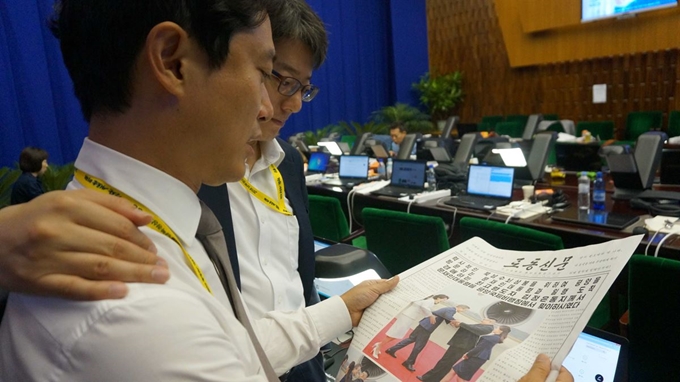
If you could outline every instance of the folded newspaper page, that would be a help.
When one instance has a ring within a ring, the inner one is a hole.
[[[398,287],[381,297],[365,312],[337,376],[336,381],[376,380],[387,381],[518,381],[529,369],[538,353],[545,353],[553,359],[553,368],[557,370],[598,305],[641,241],[641,235],[589,246],[555,251],[523,252],[497,249],[479,238],[473,238],[401,274]]]

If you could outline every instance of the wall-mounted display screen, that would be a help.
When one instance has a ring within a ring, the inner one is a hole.
[[[645,11],[669,7],[677,6],[678,0],[582,0],[581,18],[582,22],[586,22],[606,18],[616,17],[633,14]]]

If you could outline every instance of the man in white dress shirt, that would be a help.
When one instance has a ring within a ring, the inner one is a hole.
[[[11,295],[0,331],[0,380],[104,381],[267,380],[248,333],[236,318],[221,283],[202,245],[195,238],[201,211],[196,193],[202,183],[218,185],[244,176],[244,159],[253,147],[246,144],[259,134],[258,123],[271,118],[272,108],[264,85],[271,73],[274,49],[265,1],[251,0],[174,1],[64,0],[59,4],[53,26],[84,114],[90,125],[90,133],[76,161],[76,167],[97,185],[107,184],[150,209],[176,235],[176,242],[147,226],[142,229],[153,241],[160,256],[166,259],[172,277],[166,285],[131,284],[126,299],[95,302],[75,302],[19,294]],[[397,280],[366,282],[342,296],[290,313],[271,312],[253,323],[259,336],[276,339],[281,357],[270,362],[280,372],[316,354],[319,346],[358,323],[364,308],[396,285]],[[73,181],[69,188],[82,188],[87,182]],[[185,258],[191,257],[196,265],[193,269]]]

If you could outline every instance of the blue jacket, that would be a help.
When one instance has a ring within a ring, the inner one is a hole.
[[[433,312],[436,317],[435,324],[431,324],[428,316],[422,319],[419,323],[424,329],[430,333],[432,333],[444,320],[449,321],[453,320],[457,310],[455,307],[446,307]]]

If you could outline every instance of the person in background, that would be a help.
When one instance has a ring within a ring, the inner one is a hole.
[[[20,176],[14,184],[12,188],[11,197],[11,205],[25,203],[43,194],[44,193],[41,181],[38,177],[43,175],[46,171],[48,167],[47,161],[48,157],[47,151],[36,147],[26,147],[21,152],[19,160],[19,166],[22,172]]]
[[[395,122],[389,127],[390,135],[392,140],[392,144],[389,152],[391,156],[395,156],[398,154],[400,146],[399,146],[402,142],[407,134],[407,131],[403,124],[399,122]]]
[[[312,101],[319,89],[311,83],[312,74],[325,60],[328,43],[326,31],[322,21],[304,0],[286,0],[285,5],[271,11],[272,34],[276,53],[273,74],[265,84],[273,107],[273,118],[259,124],[263,134],[255,141],[250,142],[253,150],[248,156],[246,174],[241,181],[215,187],[203,185],[198,195],[215,213],[223,226],[233,268],[240,282],[242,292],[252,318],[259,319],[271,311],[294,311],[319,302],[319,296],[314,286],[315,268],[314,239],[308,212],[309,207],[302,157],[291,145],[276,137],[290,116],[300,111],[304,104]],[[323,356],[319,353],[315,358],[290,370],[287,379],[302,382],[324,380]],[[270,200],[277,200],[280,190],[285,210],[275,208],[256,196],[265,194]]]

